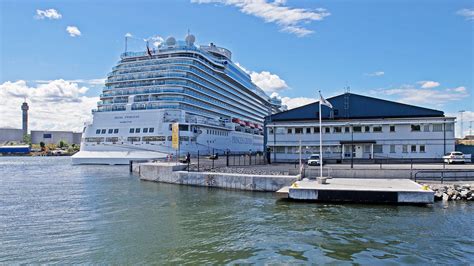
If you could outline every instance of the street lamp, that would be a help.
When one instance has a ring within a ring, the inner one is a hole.
[[[351,169],[353,169],[353,161],[354,145],[353,130],[353,124],[351,124]]]

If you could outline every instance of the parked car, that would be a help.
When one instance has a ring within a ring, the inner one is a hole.
[[[312,154],[308,159],[307,163],[309,166],[313,166],[321,164],[320,163],[320,161],[319,154]]]
[[[449,164],[456,163],[465,163],[465,157],[463,153],[462,152],[454,151],[449,153],[447,153],[444,157],[443,155],[444,162],[445,162]]]

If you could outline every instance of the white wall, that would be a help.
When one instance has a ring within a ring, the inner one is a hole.
[[[23,133],[22,129],[3,128],[1,128],[0,131],[0,142],[13,141],[19,142],[23,141]]]
[[[383,153],[374,153],[374,158],[440,158],[444,153],[444,145],[446,145],[446,152],[453,151],[455,142],[454,135],[454,118],[446,118],[447,128],[445,135],[443,131],[433,131],[433,124],[443,123],[444,118],[417,118],[415,119],[386,119],[351,121],[327,121],[323,123],[323,147],[332,147],[330,148],[324,148],[325,152],[323,155],[327,158],[334,157],[332,158],[341,157],[341,141],[351,141],[352,137],[355,143],[358,141],[375,141],[375,145],[383,145]],[[313,152],[319,152],[319,133],[315,133],[313,129],[319,126],[318,121],[311,121],[309,122],[274,122],[267,125],[266,133],[268,137],[267,142],[267,147],[280,146],[285,146],[285,153],[280,153],[276,156],[285,159],[298,159],[298,149],[288,147],[299,146],[300,139],[306,157]],[[362,132],[346,133],[343,128],[350,125],[347,123],[351,123],[355,126],[362,126]],[[421,131],[417,132],[411,129],[411,124],[421,125]],[[373,126],[382,126],[382,132],[373,132]],[[342,127],[342,133],[334,133],[334,127]],[[303,128],[303,134],[295,134],[295,128]],[[276,135],[270,132],[273,127],[278,127]],[[395,145],[395,153],[390,152],[390,145]],[[370,126],[370,132],[364,132],[364,126]],[[395,125],[395,132],[390,132],[390,125]],[[416,152],[411,152],[411,145],[416,146]],[[287,133],[288,128],[292,128],[292,134]],[[420,146],[424,146],[425,152],[420,151]],[[306,131],[308,127],[312,128],[310,134]],[[330,128],[330,133],[325,132],[326,127]],[[407,152],[403,152],[404,144],[407,148]],[[425,131],[426,124],[428,131]],[[367,152],[365,157],[368,158]]]
[[[81,141],[77,142],[77,138],[78,137],[74,138],[74,134],[78,134],[71,131],[36,131],[32,130],[31,133],[32,144],[40,144],[38,143],[43,142],[46,144],[58,144],[61,140],[66,142],[69,144],[80,144],[80,142]],[[51,134],[51,138],[44,138],[45,133],[46,134]]]

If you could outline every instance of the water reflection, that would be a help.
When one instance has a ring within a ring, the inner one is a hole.
[[[464,263],[474,261],[474,233],[470,222],[474,217],[474,204],[456,202],[443,209],[443,202],[430,207],[379,205],[297,203],[279,200],[271,193],[254,193],[144,182],[129,174],[127,167],[95,166],[71,166],[68,158],[15,158],[3,157],[0,162],[0,263],[107,263],[128,264],[166,262],[173,263],[277,263],[313,262],[318,263],[344,262],[361,263]]]

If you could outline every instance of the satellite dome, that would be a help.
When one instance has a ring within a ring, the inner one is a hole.
[[[169,46],[172,46],[176,44],[176,40],[175,38],[170,36],[170,38],[169,36],[166,40],[166,44]]]
[[[195,40],[195,36],[191,34],[188,34],[185,39],[186,43],[190,46],[192,46],[194,44]]]

